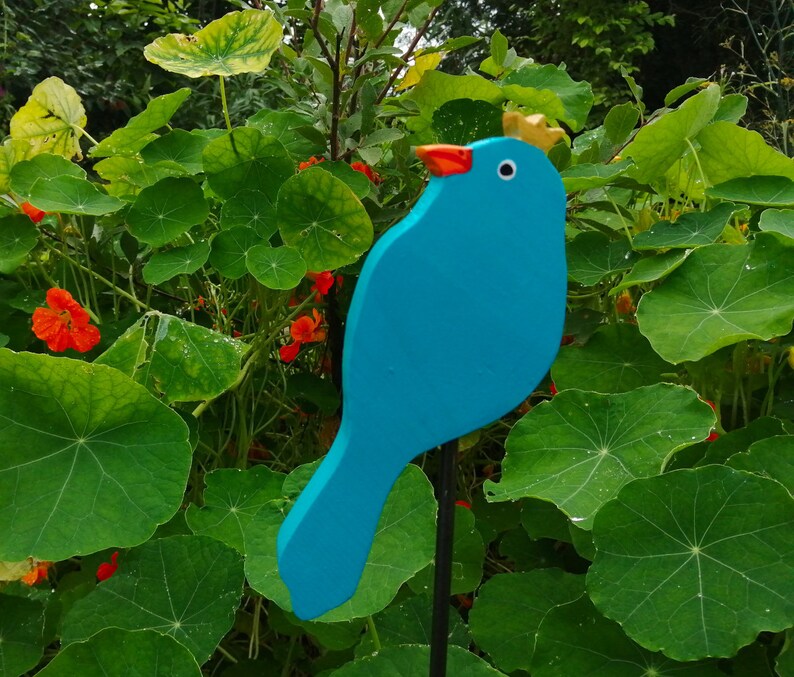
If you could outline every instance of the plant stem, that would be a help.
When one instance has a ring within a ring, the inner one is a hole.
[[[380,652],[382,647],[376,627],[372,615],[369,615],[367,618],[368,631],[371,636],[375,650],[376,652]]]
[[[228,111],[227,98],[226,99],[225,81],[223,76],[219,76],[220,88],[221,100],[223,112],[224,117],[228,131],[230,132],[232,131],[232,127]]]

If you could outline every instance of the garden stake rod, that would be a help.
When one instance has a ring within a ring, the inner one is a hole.
[[[455,505],[458,440],[456,439],[442,445],[440,449],[438,500],[434,586],[430,654],[430,677],[445,677],[449,634],[448,630],[449,620],[449,602],[451,594],[451,585]]]

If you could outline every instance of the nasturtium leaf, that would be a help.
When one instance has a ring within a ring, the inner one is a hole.
[[[613,146],[617,147],[622,145],[628,140],[636,125],[639,119],[639,110],[633,103],[625,103],[612,107],[605,117],[604,122],[605,137]]]
[[[136,380],[136,370],[146,361],[149,348],[149,343],[146,338],[146,324],[139,321],[129,328],[104,352],[93,362],[97,364],[104,364],[121,372],[130,378]]]
[[[701,131],[697,138],[699,144],[698,157],[703,170],[712,185],[723,183],[735,178],[762,175],[783,176],[794,180],[794,160],[768,146],[760,134],[727,122],[715,122]]]
[[[113,675],[128,677],[143,675],[150,677],[201,677],[201,671],[198,663],[189,649],[171,636],[152,630],[127,630],[114,627],[104,629],[83,641],[70,644],[60,651],[46,667],[37,674],[47,677],[73,677],[78,674],[82,677],[106,677]]]
[[[705,454],[692,465],[699,466],[714,464],[724,464],[735,455],[746,451],[758,441],[786,435],[783,422],[776,418],[765,416],[753,420],[745,426],[739,427],[722,434],[716,439],[710,442],[706,446]]]
[[[281,143],[274,138],[266,136],[258,129],[250,128],[236,128],[230,132],[210,141],[204,149],[202,156],[203,167],[209,184],[213,191],[222,198],[228,200],[244,189],[257,190],[264,193],[271,204],[275,204],[279,189],[286,179],[294,174],[295,168],[290,155]]]
[[[759,230],[766,231],[776,232],[790,238],[794,239],[794,209],[766,209],[761,213],[759,221]]]
[[[140,241],[156,247],[160,247],[172,241],[194,226],[203,222],[209,214],[209,206],[199,185],[191,178],[167,177],[154,184],[141,190],[127,214],[127,222],[131,233]]]
[[[708,197],[734,201],[746,204],[787,207],[794,206],[794,180],[781,176],[762,176],[758,175],[733,179],[707,189],[705,193]]]
[[[174,114],[191,93],[190,88],[182,88],[174,92],[160,96],[149,101],[144,111],[132,117],[125,126],[114,131],[93,148],[90,154],[93,157],[107,157],[115,155],[127,156],[134,155],[157,137],[154,132],[166,126]]]
[[[187,524],[194,533],[213,537],[244,553],[244,531],[256,512],[267,502],[281,497],[284,475],[273,471],[261,464],[245,471],[237,469],[219,469],[206,474],[204,478],[206,486],[203,496],[204,505],[200,508],[194,504],[189,505],[186,515]]]
[[[49,180],[60,176],[69,175],[82,179],[86,178],[86,173],[82,168],[61,156],[48,153],[42,153],[29,160],[16,163],[11,170],[10,176],[11,184],[11,190],[18,195],[26,198],[30,196],[34,183],[39,179]]]
[[[589,231],[578,234],[567,248],[569,278],[585,286],[591,286],[596,284],[606,277],[630,268],[639,257],[636,253],[632,251],[631,246],[626,239],[611,241],[605,234],[595,231]]]
[[[0,448],[5,450],[0,457],[0,495],[8,497],[0,511],[0,560],[17,560],[32,556],[53,562],[111,547],[129,547],[147,540],[157,527],[173,515],[181,503],[191,463],[187,426],[177,414],[153,398],[146,390],[115,369],[66,358],[0,350]]]
[[[267,136],[275,137],[296,159],[306,160],[311,156],[325,152],[326,146],[305,135],[302,130],[309,134],[315,122],[313,118],[289,111],[282,111],[263,109],[246,121],[247,126],[257,128]]]
[[[542,65],[532,64],[508,74],[502,82],[503,89],[508,98],[521,105],[532,106],[537,100],[538,95],[544,95],[548,92],[554,93],[562,108],[561,115],[555,111],[556,105],[549,113],[541,106],[529,112],[545,113],[550,118],[564,121],[574,131],[581,131],[594,101],[591,85],[583,81],[574,81],[565,69],[553,64]]]
[[[392,601],[402,584],[427,565],[433,558],[436,504],[431,485],[426,476],[417,466],[408,465],[393,487],[380,518],[375,538],[361,580],[354,596],[341,606],[326,613],[317,620],[331,622],[363,617],[379,612]],[[277,534],[288,508],[308,481],[317,464],[297,467],[285,480],[282,493],[288,500],[272,501],[261,508],[249,523],[245,533],[246,575],[251,587],[286,610],[291,610],[288,590],[279,577],[276,556],[276,542]]]
[[[102,215],[118,211],[124,204],[121,200],[100,191],[95,184],[85,179],[71,175],[62,175],[51,179],[39,178],[32,184],[28,197],[30,202],[44,211],[72,214],[91,215]]]
[[[546,538],[555,541],[570,542],[569,526],[571,523],[566,515],[553,504],[543,500],[530,498],[522,501],[521,516],[521,524],[531,539],[538,540]]]
[[[406,125],[415,135],[413,141],[417,143],[429,143],[435,139],[431,129],[434,112],[447,102],[458,99],[482,100],[497,106],[505,100],[505,96],[498,84],[479,75],[452,75],[434,70],[427,70],[422,76],[418,84],[400,98],[414,103],[419,107],[420,115],[407,118]]]
[[[555,568],[545,568],[523,573],[497,574],[486,581],[479,591],[469,615],[470,630],[477,647],[487,653],[497,667],[507,672],[518,670],[529,670],[535,648],[537,631],[543,620],[555,606],[572,602],[584,593],[585,577],[567,573]]]
[[[432,126],[437,136],[438,142],[461,145],[466,145],[478,140],[495,136],[503,135],[502,109],[488,102],[468,99],[456,99],[445,103],[434,112],[432,118]]]
[[[44,608],[40,602],[21,597],[0,594],[0,673],[6,677],[16,677],[25,673],[36,666],[42,657],[45,643],[43,638]]]
[[[375,615],[373,619],[381,646],[396,646],[408,644],[428,645],[431,641],[432,631],[432,595],[417,595],[408,598],[398,605],[390,606]],[[468,629],[457,610],[449,605],[448,644],[468,648],[471,641]],[[362,657],[376,652],[371,633],[366,633],[356,648],[356,657]]]
[[[592,601],[602,613],[620,623],[627,634],[644,647],[678,660],[731,656],[763,631],[779,631],[794,625],[794,599],[791,595],[791,582],[794,578],[794,552],[791,547],[791,535],[794,524],[794,498],[776,481],[723,466],[714,465],[692,470],[680,470],[630,483],[596,515],[593,531],[597,555],[588,573],[587,586]]]
[[[241,191],[225,201],[221,209],[220,222],[221,229],[226,230],[244,226],[253,229],[262,241],[268,239],[277,231],[275,199],[271,199],[266,193],[258,190],[247,189]]]
[[[741,94],[729,94],[722,96],[718,109],[713,118],[713,122],[722,121],[733,123],[738,123],[745,114],[748,106],[748,98]]]
[[[344,182],[353,192],[357,198],[361,199],[367,196],[371,192],[373,184],[367,176],[362,172],[354,170],[350,165],[345,162],[339,161],[326,161],[319,165],[315,165],[304,170],[302,172],[321,171],[326,171]]]
[[[274,52],[278,49],[282,39],[282,28],[271,11],[251,10],[231,12],[209,24],[192,35],[171,34],[158,38],[143,49],[147,60],[158,65],[168,71],[194,78],[211,75],[230,76],[242,73],[259,73],[266,69]]]
[[[144,266],[142,270],[143,279],[147,284],[158,285],[181,274],[189,274],[195,272],[205,264],[210,254],[210,246],[208,242],[202,241],[193,244],[154,253],[151,258]]]
[[[673,452],[708,436],[715,421],[713,410],[690,389],[668,384],[656,384],[628,392],[606,395],[576,390],[563,390],[551,400],[538,405],[516,424],[506,440],[507,454],[503,463],[502,478],[498,484],[488,480],[483,486],[490,501],[502,501],[529,496],[553,502],[581,528],[590,528],[594,517],[603,504],[615,496],[622,486],[634,479],[659,474]]]
[[[35,246],[38,240],[39,234],[38,228],[33,224],[28,216],[24,214],[15,214],[0,218],[0,273],[9,274],[25,261],[27,255]]]
[[[204,663],[232,625],[242,592],[244,578],[242,558],[235,550],[209,536],[173,536],[150,541],[126,553],[114,575],[99,585],[85,597],[77,601],[64,617],[62,642],[65,646],[86,640],[104,628],[113,627],[129,630],[151,629],[171,636],[189,649],[199,663]]]
[[[673,250],[660,254],[652,255],[637,261],[629,272],[623,278],[620,283],[610,290],[610,295],[615,295],[628,288],[656,281],[668,275],[682,264],[690,254],[692,250]]]
[[[551,369],[552,378],[558,391],[569,388],[607,393],[627,392],[639,387],[653,384],[664,380],[662,375],[674,371],[674,367],[666,362],[655,353],[646,339],[638,331],[633,324],[610,324],[599,328],[584,346],[571,345],[562,347]]]
[[[677,110],[665,113],[651,123],[641,128],[622,154],[625,157],[632,157],[637,166],[630,172],[631,176],[644,183],[660,178],[687,150],[691,142],[711,120],[718,107],[720,98],[720,86],[712,85],[683,102]]]
[[[248,249],[246,256],[246,265],[249,272],[263,285],[271,289],[284,290],[296,288],[307,272],[307,266],[298,250],[292,247],[283,246],[274,248],[267,245],[256,245]]]
[[[590,677],[724,677],[724,673],[719,669],[716,661],[683,664],[672,660],[662,654],[647,651],[629,639],[618,624],[601,616],[587,597],[583,595],[575,601],[552,608],[540,624],[531,669],[533,677],[570,677],[574,675],[586,675]]]
[[[27,141],[14,141],[11,139],[6,139],[0,146],[0,192],[6,193],[10,191],[10,173],[17,159],[21,159],[22,151],[27,145]],[[18,147],[19,152],[15,151]]]
[[[208,138],[179,129],[175,129],[152,141],[140,150],[140,154],[145,163],[154,164],[167,161],[175,163],[183,167],[189,174],[197,174],[203,170],[202,155],[204,147],[210,142]]]
[[[642,297],[638,305],[637,318],[640,330],[650,341],[656,352],[666,360],[675,364],[688,360],[695,361],[723,347],[745,339],[756,338],[764,340],[789,333],[794,315],[794,241],[773,234],[759,233],[754,241],[746,245],[715,244],[696,249],[662,284]]]
[[[745,452],[739,453],[730,457],[726,464],[730,467],[746,471],[775,480],[784,486],[790,494],[794,495],[794,436],[786,435],[767,438],[756,442]]]
[[[289,397],[298,400],[302,409],[307,404],[314,407],[327,416],[333,416],[340,407],[340,397],[339,392],[331,380],[308,372],[298,372],[289,376],[286,382],[285,394]]]
[[[785,642],[775,662],[776,674],[780,677],[794,677],[794,629],[787,629]]]
[[[79,144],[80,129],[85,128],[87,120],[81,100],[75,89],[56,76],[45,79],[35,86],[28,100],[12,117],[10,123],[10,133],[12,141],[20,143],[14,145],[16,160],[29,159],[40,153],[50,153],[62,156],[68,160],[76,157],[81,160],[82,156]]]
[[[664,98],[664,106],[669,107],[684,96],[689,93],[704,86],[708,86],[705,78],[697,77],[690,77],[683,83],[673,88]]]
[[[246,254],[249,249],[261,242],[261,238],[253,228],[245,226],[238,226],[227,230],[221,231],[212,240],[209,260],[212,266],[222,275],[230,279],[238,279],[247,273],[246,261]]]
[[[625,173],[633,164],[631,158],[607,165],[585,163],[572,166],[562,171],[561,175],[565,189],[567,193],[590,190],[608,185],[617,177]]]
[[[733,214],[741,209],[732,203],[724,202],[707,212],[700,212],[694,211],[683,214],[675,222],[665,221],[656,222],[649,230],[637,234],[634,238],[632,245],[635,250],[648,250],[672,248],[691,248],[703,246],[714,243],[720,236]]]
[[[373,228],[372,223],[363,205],[345,183],[320,168],[310,172],[305,171],[287,180],[279,192],[277,210],[279,229],[285,244],[296,248],[304,259],[309,270],[319,271],[335,269],[354,262],[370,247],[373,239]]]
[[[412,644],[384,647],[379,652],[353,661],[330,673],[327,677],[402,677],[426,677],[430,658],[430,647]],[[461,647],[452,645],[448,647],[446,664],[447,674],[457,677],[504,677],[504,673],[495,669],[476,655]]]
[[[479,585],[483,575],[483,566],[485,555],[485,548],[482,537],[475,527],[475,518],[472,510],[457,505],[455,509],[451,585],[451,594],[460,594],[474,591]],[[409,581],[410,588],[417,592],[432,591],[435,573],[435,563],[434,561]]]
[[[165,178],[183,176],[187,173],[182,166],[169,161],[164,161],[153,164],[147,164],[137,157],[128,157],[114,156],[99,161],[94,165],[94,169],[100,177],[111,183],[103,187],[109,194],[129,201],[133,201],[142,188],[150,186]]]

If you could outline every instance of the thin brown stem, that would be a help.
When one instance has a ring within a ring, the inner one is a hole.
[[[314,9],[311,22],[312,31],[319,46],[333,71],[338,71],[338,63],[331,53],[325,40],[319,28],[320,13],[323,6],[323,0],[315,0]]]
[[[408,0],[404,0],[402,4],[388,25],[383,33],[373,45],[376,49],[381,46],[398,21],[408,4]]]

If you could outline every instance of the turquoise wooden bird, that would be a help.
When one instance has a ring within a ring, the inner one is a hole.
[[[482,140],[467,146],[420,146],[416,152],[433,174],[423,195],[408,216],[389,230],[371,250],[360,275],[347,318],[343,360],[343,419],[333,446],[287,516],[278,535],[278,568],[289,590],[294,611],[301,619],[312,619],[348,600],[354,594],[364,568],[384,503],[395,480],[408,462],[420,453],[491,423],[520,404],[546,374],[559,348],[564,319],[567,280],[564,239],[566,197],[560,176],[541,149],[529,144],[547,141],[562,132],[506,113],[505,130],[530,142],[508,136]]]

